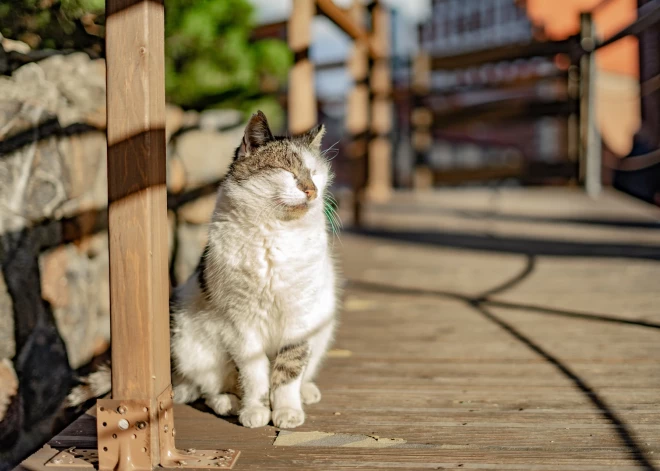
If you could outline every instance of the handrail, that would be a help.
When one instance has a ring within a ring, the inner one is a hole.
[[[316,4],[318,12],[325,16],[355,41],[365,41],[368,46],[369,55],[373,58],[378,58],[380,54],[369,39],[369,33],[367,29],[355,22],[348,12],[348,11],[338,6],[331,0],[316,0]]]
[[[660,0],[656,0],[655,2],[644,5],[638,10],[638,19],[621,30],[606,40],[598,41],[591,50],[583,44],[583,48],[588,52],[605,47],[627,36],[634,35],[638,35],[650,27],[660,22]]]
[[[491,63],[524,59],[543,56],[548,57],[558,54],[570,54],[578,49],[578,45],[577,36],[573,36],[564,40],[543,42],[536,41],[518,44],[511,44],[483,50],[450,56],[435,57],[431,58],[431,68],[434,70],[454,70]]]

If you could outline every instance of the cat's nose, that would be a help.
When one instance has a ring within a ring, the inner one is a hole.
[[[317,192],[315,188],[309,188],[303,191],[306,195],[308,200],[311,201],[315,199],[317,195]]]

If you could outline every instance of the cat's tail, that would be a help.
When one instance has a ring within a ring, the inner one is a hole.
[[[89,400],[101,397],[107,394],[111,391],[111,370],[109,364],[101,365],[98,370],[79,380],[81,384],[73,388],[64,401],[64,407],[74,407],[82,405]]]

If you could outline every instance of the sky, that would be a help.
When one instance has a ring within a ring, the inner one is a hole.
[[[395,30],[395,54],[403,56],[408,55],[416,50],[417,42],[416,25],[426,17],[430,11],[430,0],[383,0],[383,2],[394,11],[397,19]],[[313,29],[313,42],[310,48],[310,56],[314,62],[321,63],[345,60],[350,52],[351,42],[343,32],[325,17],[318,16],[314,18]],[[293,0],[250,0],[256,8],[257,14],[257,23],[262,24],[281,21],[289,16],[292,6]],[[333,71],[325,71],[317,75],[317,90],[320,96],[327,97],[340,96],[345,93],[350,80],[345,69]],[[352,0],[334,0],[337,5],[348,8]]]

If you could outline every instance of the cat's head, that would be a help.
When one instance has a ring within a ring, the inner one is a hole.
[[[321,152],[320,147],[325,128],[321,125],[300,136],[294,137],[273,136],[263,112],[259,111],[251,117],[247,124],[241,144],[236,150],[234,160],[228,174],[228,184],[226,188],[233,200],[241,204],[275,215],[278,219],[287,220],[298,219],[313,210],[322,210],[325,191],[331,179],[330,165]]]

